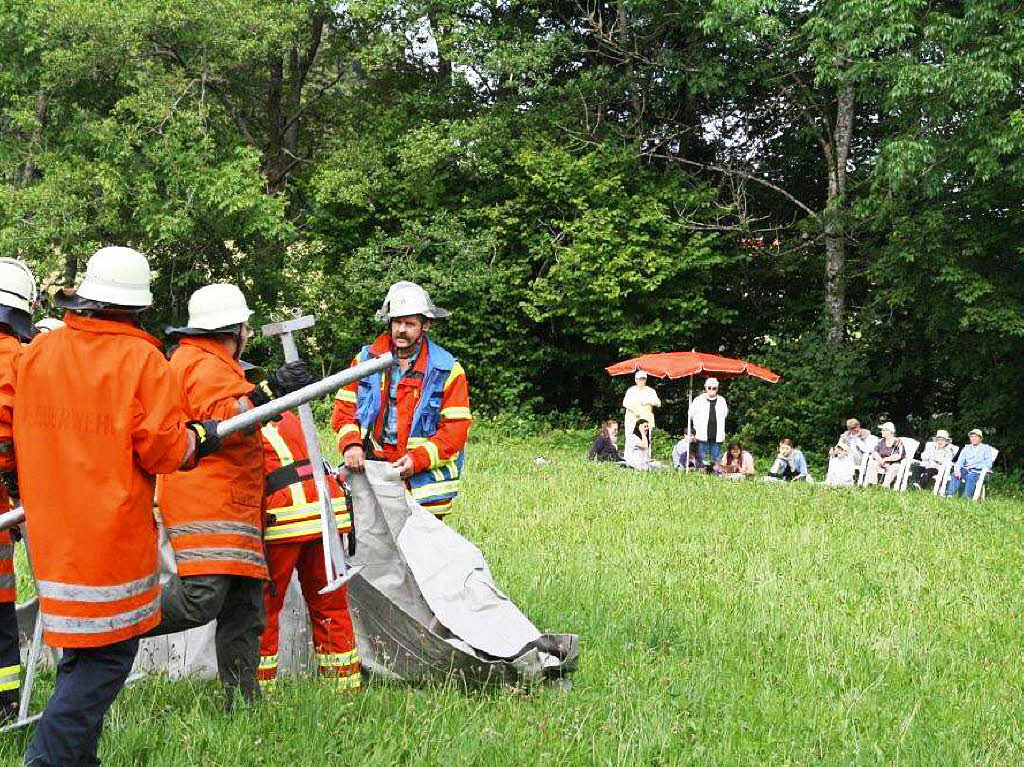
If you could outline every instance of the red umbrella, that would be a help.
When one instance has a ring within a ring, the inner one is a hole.
[[[650,376],[673,379],[688,377],[701,374],[713,374],[717,377],[726,378],[749,375],[773,384],[778,382],[781,377],[769,369],[741,360],[693,351],[649,354],[616,363],[606,368],[610,376],[631,374],[640,369],[646,371]]]
[[[717,377],[726,378],[748,375],[773,384],[780,380],[781,376],[768,369],[746,361],[693,351],[649,354],[616,363],[606,368],[609,375],[628,375],[642,369],[653,377],[675,379],[687,377],[690,379],[688,396],[688,413],[692,397],[693,376],[700,374],[712,374]],[[687,474],[689,469],[689,442],[687,446],[686,467]],[[688,417],[688,429],[690,424]]]

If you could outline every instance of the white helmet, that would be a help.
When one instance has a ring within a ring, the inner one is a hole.
[[[19,260],[11,258],[0,258],[0,305],[30,313],[37,299],[37,288],[35,280],[27,265]]]
[[[49,332],[60,328],[65,327],[65,323],[60,319],[47,317],[34,324],[35,326],[40,332]]]
[[[154,299],[150,290],[151,274],[148,262],[144,255],[130,248],[114,246],[99,249],[88,261],[85,277],[76,292],[78,297],[113,305],[135,307],[149,307]]]
[[[448,317],[450,312],[434,305],[428,294],[422,287],[415,283],[407,281],[400,281],[393,284],[389,289],[380,310],[375,314],[379,320],[388,320],[393,318],[420,314],[432,319]]]
[[[206,286],[195,291],[189,299],[189,308],[188,327],[192,329],[215,330],[246,322],[253,313],[248,307],[244,295],[238,287],[231,284],[221,283]]]

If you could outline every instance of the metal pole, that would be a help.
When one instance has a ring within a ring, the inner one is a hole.
[[[685,435],[687,439],[685,466],[685,474],[688,475],[690,466],[689,467],[690,451],[692,441],[689,434],[692,430],[691,425],[690,410],[692,403],[692,393],[693,375],[691,374],[689,378],[688,397],[687,422],[687,434]]]
[[[284,412],[336,391],[346,385],[376,372],[382,371],[396,364],[392,353],[386,353],[376,358],[347,369],[238,415],[220,422],[216,433],[222,439],[234,433],[248,429],[271,420]]]
[[[286,411],[335,391],[352,382],[395,365],[396,363],[391,352],[327,377],[321,380],[231,418],[220,422],[217,429],[218,436],[222,439],[240,431],[247,430],[266,422]],[[23,507],[19,506],[14,509],[0,515],[0,531],[24,522],[25,518]]]

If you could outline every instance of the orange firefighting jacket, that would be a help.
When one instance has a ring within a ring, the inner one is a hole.
[[[14,569],[14,547],[10,530],[0,531],[0,602],[14,602],[16,598],[16,583]],[[14,336],[0,331],[0,370],[9,373],[13,368],[14,360],[21,347],[21,341]],[[0,482],[0,513],[6,512],[12,508],[11,501],[4,485]]]
[[[319,539],[322,534],[320,508],[300,419],[291,411],[283,413],[280,421],[266,423],[261,431],[263,441],[267,522],[264,538],[268,544],[297,542]],[[339,533],[346,533],[352,529],[343,492],[335,477],[328,473],[327,481]]]
[[[179,576],[215,574],[238,575],[262,579],[268,576],[263,547],[263,450],[259,433],[253,432],[235,434],[225,439],[220,450],[202,461],[195,470],[167,475],[160,480],[157,494],[160,513],[174,550]],[[183,338],[169,362],[176,378],[187,416],[191,420],[226,419],[239,414],[238,402],[252,391],[253,385],[247,381],[239,364],[218,340],[207,338]]]
[[[439,515],[450,511],[452,500],[457,493],[462,471],[462,454],[472,421],[465,370],[444,349],[434,345],[425,334],[413,370],[404,375],[397,388],[397,441],[394,451],[399,457],[407,452],[413,459],[414,476],[406,483],[415,499]],[[382,450],[381,437],[385,424],[389,396],[387,375],[377,374],[347,386],[337,392],[332,415],[332,429],[338,433],[340,450],[366,442],[379,459],[389,450]],[[352,365],[393,350],[389,333],[385,332],[353,359]],[[431,348],[448,361],[441,378],[432,380],[439,371],[430,358]],[[371,423],[360,423],[359,412],[375,413]],[[420,400],[425,386],[429,387],[428,399]],[[419,412],[417,433],[413,434],[414,421]]]
[[[156,340],[142,330],[126,324],[68,313],[66,328],[43,335],[19,351],[12,371],[0,378],[0,443],[13,440],[31,552],[38,587],[45,641],[55,647],[99,647],[134,637],[160,623],[156,521],[152,512],[154,474],[176,471],[189,450],[188,430],[174,378]],[[0,466],[11,464],[7,456],[0,453]]]

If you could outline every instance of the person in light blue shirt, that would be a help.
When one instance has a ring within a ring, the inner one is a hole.
[[[965,498],[973,498],[978,478],[983,470],[992,468],[994,458],[991,446],[983,443],[983,432],[979,429],[972,429],[969,433],[969,444],[962,449],[955,464],[947,493],[950,496],[961,495]]]

